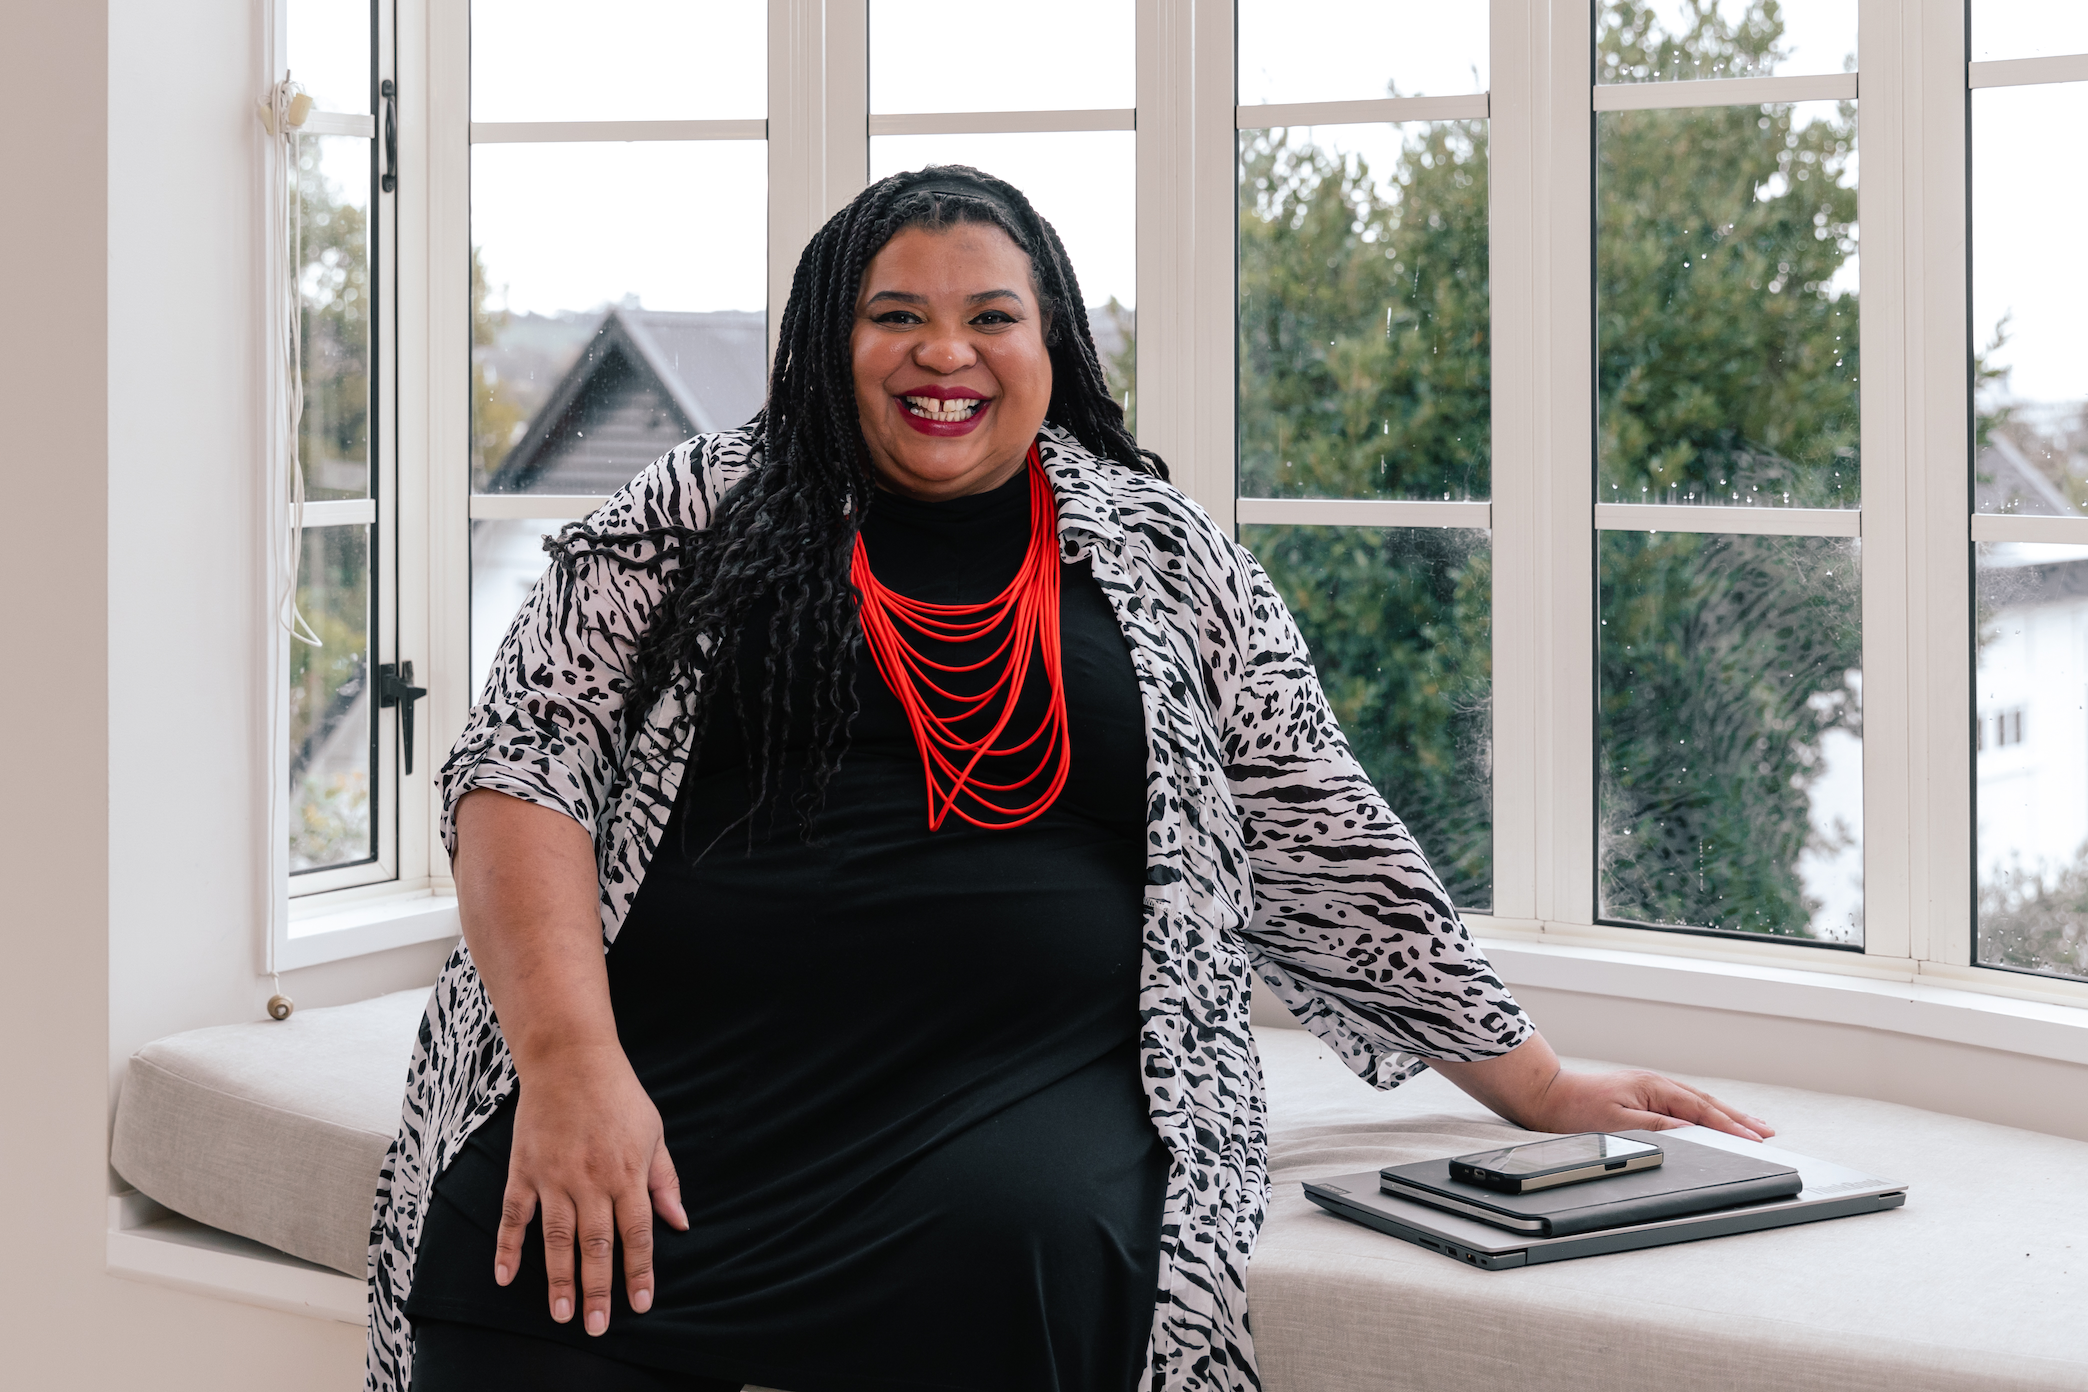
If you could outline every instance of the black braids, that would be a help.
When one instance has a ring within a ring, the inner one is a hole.
[[[681,685],[687,690],[670,723],[695,760],[717,714],[719,682],[732,685],[728,717],[738,722],[746,752],[747,811],[719,836],[745,822],[751,845],[757,812],[777,815],[794,684],[809,669],[811,755],[791,805],[809,839],[859,708],[854,680],[863,645],[850,567],[856,536],[876,488],[870,458],[857,417],[851,357],[856,298],[869,263],[897,232],[912,225],[941,231],[964,221],[999,226],[1030,259],[1055,380],[1046,419],[1068,431],[1090,452],[1127,469],[1166,479],[1167,465],[1125,430],[1123,407],[1110,396],[1077,280],[1058,233],[1014,186],[964,166],[943,166],[888,177],[867,189],[816,232],[799,259],[782,316],[767,402],[749,424],[757,445],[750,471],[715,503],[707,530],[662,526],[622,535],[572,523],[546,544],[559,568],[576,579],[579,560],[594,557],[662,577],[664,593],[630,663],[623,716],[627,739],[642,727],[661,697]],[[749,617],[765,597],[778,606],[766,628],[758,695],[737,679]]]

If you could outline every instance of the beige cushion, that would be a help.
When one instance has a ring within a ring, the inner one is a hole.
[[[1354,1077],[1312,1035],[1297,1029],[1257,1028],[1271,1104],[1273,1206],[1249,1273],[1251,1323],[1269,1392],[1459,1392],[1525,1386],[1552,1392],[1670,1392],[1694,1389],[2088,1389],[2088,1144],[1869,1101],[1730,1081],[1691,1079],[1779,1126],[1778,1145],[1909,1183],[1908,1206],[1884,1214],[1501,1272],[1483,1272],[1318,1211],[1300,1195],[1299,1181],[1480,1148],[1514,1133],[1433,1074],[1381,1094]],[[343,1008],[302,1010],[288,1021],[204,1029],[152,1043],[132,1059],[117,1117],[114,1166],[148,1196],[196,1219],[356,1276],[363,1274],[374,1179],[397,1123],[404,1074],[427,993],[413,990]]]
[[[1300,1181],[1498,1145],[1511,1131],[1432,1073],[1382,1095],[1357,1079],[1304,1030],[1257,1029],[1271,1104],[1273,1204],[1249,1272],[1250,1319],[1269,1392],[1455,1392],[1516,1387],[1558,1392],[1675,1392],[1682,1388],[1923,1390],[2088,1387],[2088,1144],[1866,1100],[1716,1079],[1689,1079],[1778,1127],[1777,1145],[1909,1184],[1902,1210],[1688,1244],[1497,1272],[1485,1272],[1322,1212],[1301,1196]]]
[[[122,1176],[150,1198],[186,1216],[359,1278],[364,1277],[376,1178],[399,1121],[407,1068],[428,992],[421,988],[341,1007],[301,1009],[284,1022],[267,1021],[196,1030],[162,1039],[140,1049],[129,1062],[117,1111],[111,1163]]]

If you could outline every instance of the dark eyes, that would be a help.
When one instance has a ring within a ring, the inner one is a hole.
[[[924,319],[915,311],[904,309],[894,309],[873,316],[873,322],[884,325],[907,326],[925,323]],[[999,327],[1019,322],[1010,313],[999,309],[987,309],[974,316],[969,322],[979,327]]]

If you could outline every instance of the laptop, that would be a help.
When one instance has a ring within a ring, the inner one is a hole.
[[[1380,1172],[1374,1170],[1303,1184],[1306,1197],[1329,1212],[1484,1270],[1498,1270],[1882,1211],[1905,1204],[1906,1185],[1693,1125],[1659,1134],[1798,1169],[1805,1187],[1794,1197],[1724,1208],[1658,1221],[1548,1238],[1512,1232],[1419,1202],[1380,1192]]]

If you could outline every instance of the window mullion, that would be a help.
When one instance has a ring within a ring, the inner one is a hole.
[[[1527,597],[1529,703],[1533,706],[1528,795],[1534,816],[1532,871],[1537,918],[1559,924],[1592,925],[1595,905],[1595,618],[1593,502],[1593,219],[1592,0],[1497,0],[1498,4],[1527,6],[1530,35],[1530,179],[1532,402],[1529,520],[1523,538],[1540,593]],[[1520,550],[1497,511],[1496,557]],[[1495,123],[1498,128],[1506,84],[1496,77]],[[1499,484],[1496,507],[1508,502],[1509,489]],[[1511,394],[1496,380],[1495,400]]]
[[[865,186],[868,170],[868,0],[769,0],[768,61],[768,331],[771,361],[798,257],[812,235]]]
[[[412,249],[404,262],[403,299],[417,310],[402,325],[402,483],[411,478],[426,526],[425,650],[428,664],[418,682],[430,691],[418,710],[416,770],[430,770],[420,840],[431,880],[446,885],[449,861],[439,842],[434,808],[440,792],[433,772],[460,734],[470,705],[468,460],[470,456],[471,262],[469,190],[470,8],[466,0],[400,0],[402,30],[425,35],[425,46],[409,46],[401,83],[401,241]]]
[[[1904,7],[1901,32],[1903,110],[1918,114],[1902,132],[1906,193],[1905,425],[1908,803],[1907,954],[1928,962],[1959,968],[1971,962],[1974,833],[1970,573],[1968,542],[1969,351],[1968,347],[1966,14],[1963,0],[1920,0]]]
[[[1861,0],[1858,11],[1862,97],[1860,114],[1863,167],[1858,189],[1862,287],[1859,304],[1862,539],[1863,803],[1863,950],[1872,957],[1908,957],[1912,829],[1919,810],[1921,778],[1910,762],[1911,676],[1914,672],[1909,577],[1910,459],[1916,457],[1909,415],[1908,371],[1918,323],[1909,295],[1909,211],[1921,185],[1907,173],[1910,101],[1919,97],[1919,86],[1909,82],[1909,49],[1918,50],[1898,0]]]

